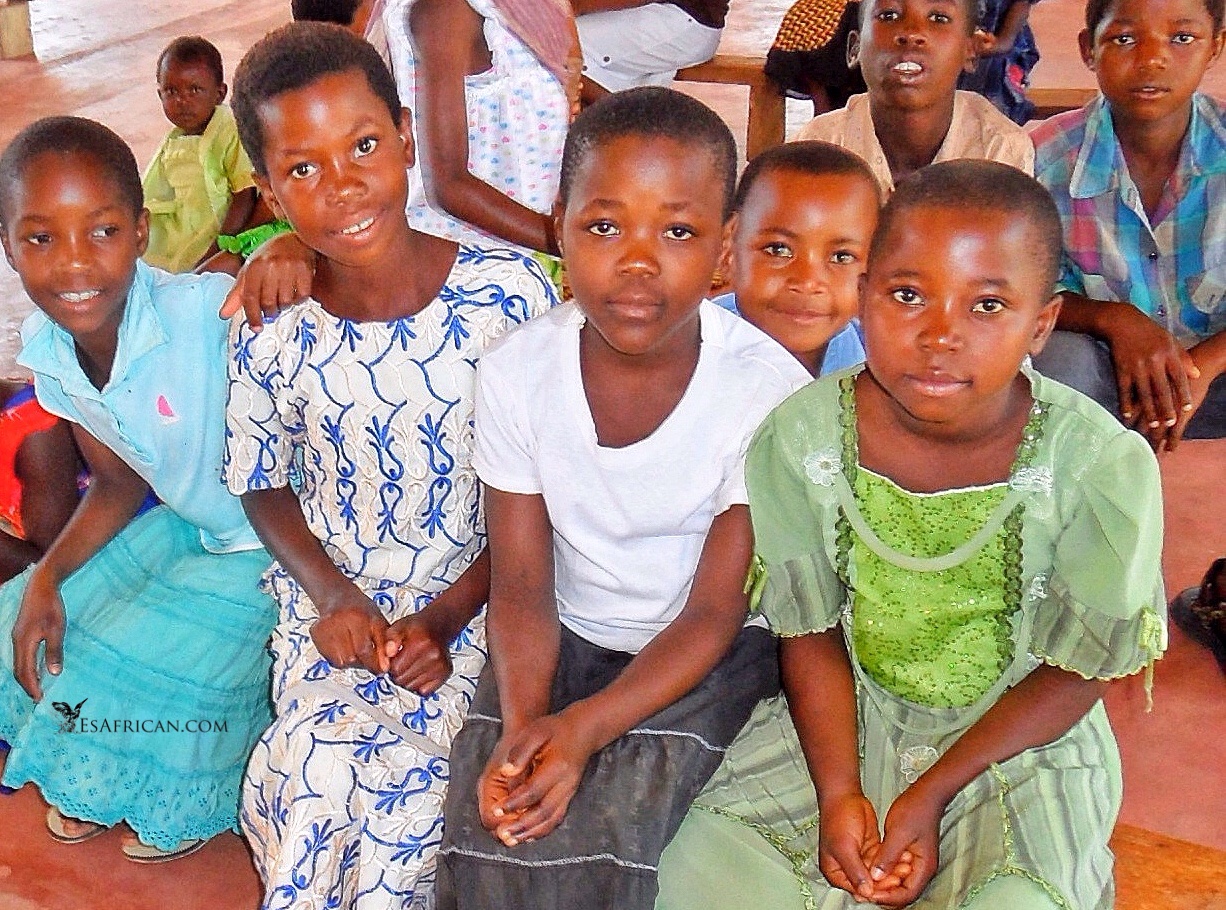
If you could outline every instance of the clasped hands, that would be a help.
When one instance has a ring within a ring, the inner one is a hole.
[[[870,903],[885,907],[905,907],[919,897],[937,870],[940,821],[944,808],[913,786],[899,795],[887,813],[883,839],[880,834],[876,813],[870,801],[861,793],[850,793],[821,803],[818,860],[819,867],[830,884],[851,894],[858,903]]]
[[[437,691],[451,675],[452,667],[448,640],[431,624],[430,607],[389,624],[369,598],[357,595],[320,616],[311,629],[311,636],[321,654],[335,668],[361,667],[376,675],[388,674],[394,683],[425,697]]]

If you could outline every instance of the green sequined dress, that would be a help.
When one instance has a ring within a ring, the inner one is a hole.
[[[747,470],[756,541],[760,605],[778,634],[793,637],[842,625],[856,677],[863,788],[883,820],[891,803],[1009,688],[1044,661],[1089,678],[1116,678],[1148,668],[1165,647],[1165,603],[1160,570],[1162,515],[1157,463],[1145,442],[1083,396],[1027,370],[1035,403],[1007,483],[915,495],[857,464],[853,381],[859,367],[816,381],[793,395],[768,417],[750,449]],[[939,871],[914,907],[933,910],[968,906],[986,887],[1021,881],[1037,898],[1034,907],[1100,910],[1113,907],[1112,856],[1107,846],[1122,796],[1118,752],[1101,702],[1059,740],[990,767],[952,800],[942,821]],[[833,909],[856,906],[848,894],[828,887],[816,866],[816,799],[782,698],[761,705],[662,860],[660,910],[757,906]]]

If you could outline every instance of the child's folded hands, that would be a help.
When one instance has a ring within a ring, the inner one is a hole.
[[[483,825],[508,847],[539,838],[551,833],[562,821],[570,802],[577,790],[588,761],[596,749],[588,744],[581,726],[564,712],[535,719],[516,732],[504,735],[492,754],[479,784],[479,799]]]
[[[428,696],[441,687],[451,675],[452,666],[448,643],[440,631],[432,627],[427,616],[428,609],[399,619],[388,628],[385,638],[385,654],[388,659],[388,673],[397,685],[415,692],[422,696]]]
[[[389,667],[387,648],[388,623],[372,601],[354,587],[352,595],[326,611],[321,608],[321,615],[311,628],[311,636],[320,653],[335,668],[362,667],[376,675],[387,672]]]

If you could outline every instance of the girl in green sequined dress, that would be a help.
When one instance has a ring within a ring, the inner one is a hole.
[[[747,470],[756,543],[755,585],[761,607],[780,636],[786,702],[763,703],[663,858],[659,908],[733,906],[755,894],[759,906],[844,908],[861,900],[888,907],[1106,910],[1114,905],[1110,836],[1122,796],[1118,752],[1100,699],[1109,680],[1148,668],[1164,649],[1164,601],[1160,574],[1161,508],[1157,464],[1144,441],[1082,395],[1032,372],[1028,363],[1050,334],[1060,303],[1051,294],[1061,252],[1057,211],[1038,183],[1005,165],[957,160],[927,168],[899,184],[874,238],[861,299],[868,365],[840,372],[798,391],[767,418],[750,449]]]

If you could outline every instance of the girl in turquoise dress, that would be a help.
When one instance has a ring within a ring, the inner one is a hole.
[[[1108,680],[1149,668],[1164,648],[1164,600],[1160,575],[1161,507],[1157,465],[1141,436],[1121,428],[1092,401],[1031,371],[1026,357],[1042,348],[1059,309],[1051,293],[1060,254],[1059,223],[1050,199],[1032,179],[998,163],[959,161],[929,167],[900,184],[875,233],[862,300],[868,366],[835,373],[793,394],[762,425],[748,453],[747,472],[757,551],[753,584],[758,603],[779,635],[786,702],[763,702],[661,862],[661,906],[851,907],[858,898],[887,907],[1105,910],[1114,904],[1110,834],[1122,797],[1118,752],[1100,699]]]

